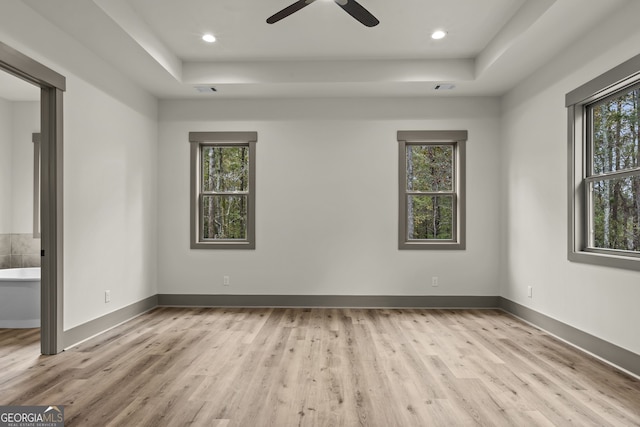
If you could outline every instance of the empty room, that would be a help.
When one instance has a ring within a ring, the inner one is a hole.
[[[0,0],[0,425],[97,426],[640,426],[640,69],[640,2],[633,0]]]

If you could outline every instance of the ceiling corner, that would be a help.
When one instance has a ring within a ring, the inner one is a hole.
[[[157,36],[151,28],[136,12],[126,0],[92,0],[108,16],[134,41],[141,47],[164,69],[180,83],[182,80],[182,60],[173,53]]]
[[[479,77],[495,64],[502,56],[517,45],[519,40],[532,26],[537,21],[543,16],[557,0],[527,0],[514,15],[481,52],[476,58],[475,65],[475,76]]]

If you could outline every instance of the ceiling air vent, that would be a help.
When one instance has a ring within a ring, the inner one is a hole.
[[[217,92],[217,89],[215,87],[209,86],[195,86],[195,89],[200,93],[213,93]]]
[[[451,84],[437,84],[434,88],[434,90],[451,90],[455,88],[455,85]]]

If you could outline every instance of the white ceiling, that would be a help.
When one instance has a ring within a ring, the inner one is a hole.
[[[32,8],[159,98],[211,97],[388,96],[475,95],[500,95],[566,48],[592,26],[629,0],[358,0],[381,21],[378,26],[368,28],[356,21],[331,0],[318,0],[294,14],[272,25],[266,23],[267,17],[295,1],[286,0],[23,0]],[[445,29],[449,35],[439,42],[429,36],[434,29]],[[215,86],[218,92],[202,95],[193,88],[199,85]],[[445,92],[433,90],[437,83],[454,83],[456,89]],[[201,37],[206,31],[214,34],[218,40],[214,45],[203,42]]]
[[[147,0],[129,0],[134,10],[169,49],[184,61],[239,60],[325,60],[346,59],[469,58],[477,56],[496,34],[523,4],[525,0],[448,0],[444,1],[406,0],[358,0],[371,12],[382,22],[374,28],[364,27],[332,1],[317,1],[300,11],[273,25],[266,24],[264,19],[296,0],[264,0],[260,1],[212,0],[169,1]],[[430,38],[431,31],[444,27],[450,34],[446,42],[436,42]],[[213,45],[200,42],[199,37],[203,32],[212,32],[220,41]],[[460,11],[474,20],[462,19]]]

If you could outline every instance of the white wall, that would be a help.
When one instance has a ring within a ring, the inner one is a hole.
[[[294,294],[379,295],[496,295],[498,291],[498,236],[499,225],[498,186],[499,106],[495,98],[436,98],[427,100],[407,99],[245,100],[229,101],[164,101],[160,102],[159,209],[159,292],[171,294]],[[468,129],[467,251],[398,251],[397,246],[398,199],[398,153],[397,130]],[[189,245],[189,131],[235,131],[258,131],[257,154],[256,250],[190,250]],[[431,276],[440,276],[440,287],[431,287]],[[223,274],[231,277],[231,287],[222,287]]]
[[[0,98],[0,233],[33,233],[33,152],[32,133],[39,132],[40,113],[39,102],[17,101],[10,101]]]
[[[636,18],[640,15],[640,2],[632,2],[626,8],[602,23],[588,35],[504,97],[502,121],[503,170],[505,219],[503,227],[504,262],[501,294],[505,297],[634,352],[640,354],[640,336],[635,328],[640,322],[640,311],[636,308],[640,297],[640,272],[572,263],[567,260],[567,115],[564,102],[566,93],[639,53],[640,33]],[[527,286],[533,286],[533,298],[526,297]]]
[[[157,122],[152,112],[139,112],[125,105],[84,81],[67,75],[67,91],[65,95],[65,146],[64,167],[65,197],[64,201],[65,227],[65,329],[156,294],[156,210]],[[111,304],[104,304],[104,290],[111,290]]]
[[[12,157],[12,109],[11,102],[0,97],[0,234],[11,233],[11,218],[12,214],[11,205],[12,189],[11,191],[12,173],[11,159]]]
[[[0,40],[67,77],[67,89],[64,100],[64,330],[69,329],[157,293],[156,280],[156,218],[157,116],[157,101],[83,46],[80,42],[72,39],[21,2],[0,2]],[[103,292],[111,289],[112,302],[105,305]]]
[[[40,131],[40,103],[25,101],[20,102],[14,101],[12,105],[13,128],[12,171],[12,218],[11,233],[33,233],[33,167],[34,145],[32,141],[32,134]]]

